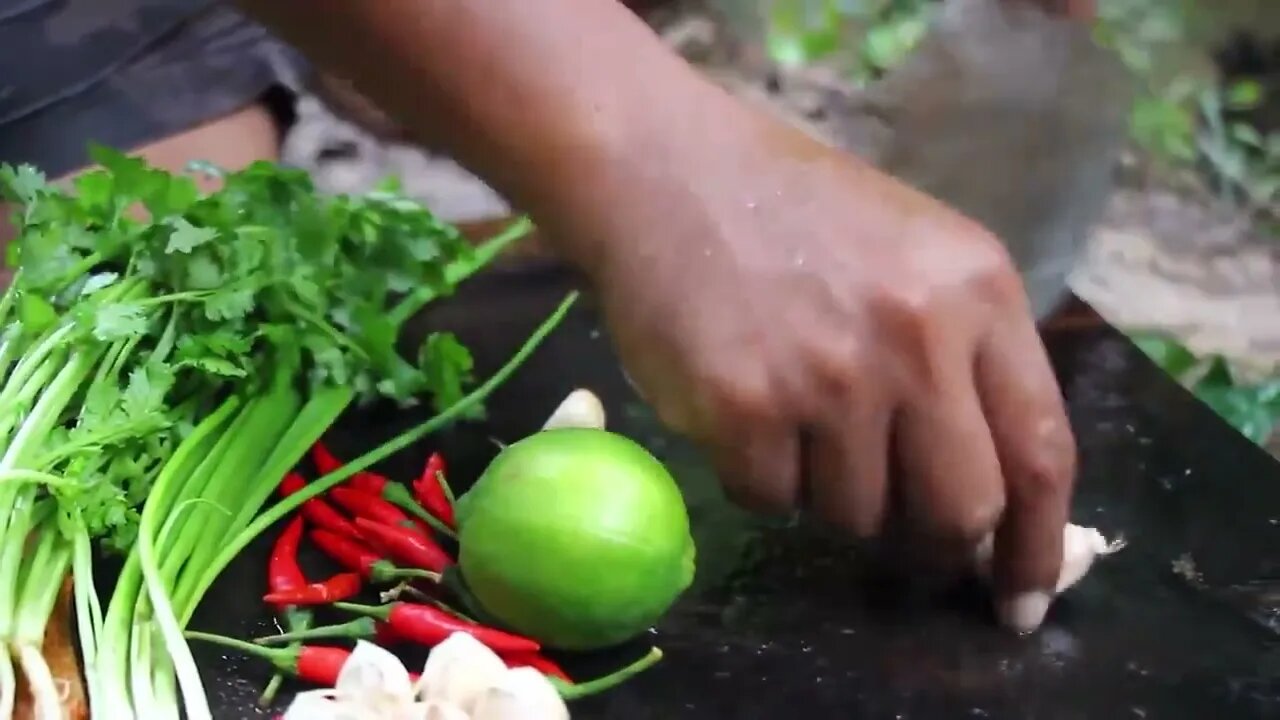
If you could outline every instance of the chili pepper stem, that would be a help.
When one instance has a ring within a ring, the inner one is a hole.
[[[436,472],[436,479],[448,502],[451,507],[456,506],[456,497],[448,481],[444,472]]]
[[[413,568],[402,568],[380,560],[370,568],[370,579],[377,583],[404,582],[416,580],[424,580],[437,584],[441,582],[442,574],[431,571]]]
[[[580,699],[609,690],[652,667],[663,658],[663,652],[655,646],[648,654],[629,665],[613,673],[587,681],[575,683],[568,683],[561,679],[553,677],[547,677],[564,700],[569,701]]]
[[[290,632],[296,632],[308,629],[313,619],[313,614],[310,610],[291,606],[285,610],[286,626]],[[259,699],[259,706],[268,708],[274,701],[285,678],[284,673],[276,672],[272,677]]]
[[[385,622],[389,619],[391,611],[391,606],[375,606],[341,602],[331,604],[335,609],[369,618],[380,620]]]
[[[430,601],[431,597],[425,593],[413,586],[411,582],[406,580],[401,582],[395,587],[389,590],[381,592],[379,596],[380,602],[384,604],[397,601],[403,596],[407,596],[424,601]]]
[[[382,496],[387,501],[392,503],[430,525],[433,530],[456,541],[457,537],[456,532],[418,504],[406,487],[398,483],[390,483],[383,489]]]
[[[332,639],[336,638],[357,639],[366,639],[374,637],[377,632],[377,622],[371,617],[360,617],[345,623],[304,629],[296,631],[258,638],[253,641],[256,647],[282,644],[319,639]]]
[[[286,649],[277,649],[267,648],[237,639],[219,635],[194,631],[185,631],[185,637],[192,640],[198,640],[236,650],[250,656],[262,658],[284,672],[291,673],[295,671],[297,652]]]

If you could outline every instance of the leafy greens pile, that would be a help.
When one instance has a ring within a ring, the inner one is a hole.
[[[77,626],[94,717],[179,718],[179,689],[187,718],[211,717],[182,629],[216,576],[251,539],[297,504],[447,422],[476,413],[484,396],[504,379],[566,312],[571,297],[499,374],[472,390],[471,356],[452,335],[431,334],[411,362],[396,351],[401,328],[412,315],[482,267],[529,227],[524,221],[479,247],[389,186],[360,197],[318,195],[305,173],[263,163],[221,177],[221,189],[205,196],[188,176],[171,175],[113,151],[94,148],[98,168],[76,178],[73,193],[51,185],[32,167],[0,167],[0,193],[18,204],[19,236],[8,263],[20,270],[0,301],[0,644],[0,720],[12,717],[16,660],[41,711],[56,708],[59,693],[39,650],[51,609],[68,570],[74,579]],[[279,480],[349,405],[381,396],[406,404],[430,396],[442,414],[260,515]],[[124,570],[104,611],[94,590],[93,563],[95,542],[126,554]]]

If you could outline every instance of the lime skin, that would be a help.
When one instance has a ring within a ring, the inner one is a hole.
[[[459,568],[471,593],[486,613],[514,630],[553,648],[584,651],[617,645],[641,633],[657,622],[691,583],[694,575],[695,553],[686,506],[679,489],[664,465],[636,442],[606,430],[567,428],[539,432],[505,448],[457,505],[460,534]]]

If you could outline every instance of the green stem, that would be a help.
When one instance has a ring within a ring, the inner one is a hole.
[[[655,647],[648,654],[629,665],[613,673],[585,682],[570,683],[558,678],[548,677],[563,699],[570,701],[580,699],[606,691],[616,687],[626,681],[652,667],[662,659],[663,655],[662,651]]]
[[[27,351],[15,367],[0,394],[0,407],[9,408],[19,401],[18,395],[30,392],[29,382],[38,370],[46,366],[46,361],[60,353],[63,344],[75,329],[73,325],[65,325],[50,333],[36,345]]]
[[[240,511],[221,538],[226,541],[238,537],[278,486],[281,477],[298,463],[308,450],[337,419],[354,398],[354,394],[347,388],[327,388],[316,392],[300,412],[284,438],[276,444],[276,449],[256,473],[257,478],[253,483],[255,489],[247,493],[240,505]],[[183,627],[189,622],[199,603],[217,575],[199,571],[209,566],[205,562],[194,566],[198,572],[184,574],[179,609]],[[223,542],[209,543],[210,552],[223,547]]]
[[[450,506],[456,508],[456,496],[444,472],[437,471],[436,475],[436,479]]]
[[[32,558],[21,592],[14,636],[17,642],[40,647],[53,609],[64,583],[71,560],[71,548],[63,539],[56,523],[47,521],[37,530],[38,536],[36,551]]]
[[[456,540],[457,536],[456,532],[450,528],[420,505],[406,487],[397,482],[389,482],[384,487],[382,495],[384,499],[392,503],[430,525],[435,531],[445,536]]]
[[[307,501],[415,443],[420,439],[464,416],[473,408],[481,403],[500,386],[525,362],[566,316],[579,296],[574,292],[568,295],[557,308],[532,334],[515,354],[485,382],[445,411],[348,463],[281,501],[260,515],[237,536],[229,541],[205,572],[205,581],[200,584],[200,596],[222,571],[245,547],[262,533]]]
[[[343,602],[336,602],[331,604],[333,608],[345,612],[362,616],[366,619],[373,619],[385,622],[389,620],[392,606],[377,606]]]
[[[223,636],[195,631],[188,631],[184,634],[187,639],[207,642],[238,651],[249,656],[264,659],[286,674],[295,675],[299,651],[288,648],[267,648],[237,639]]]
[[[239,506],[239,511],[230,529],[232,535],[236,534],[249,524],[278,487],[282,477],[296,466],[325,431],[331,427],[355,399],[355,392],[349,387],[326,387],[313,392],[297,414],[285,435],[275,446],[272,453],[257,471],[252,493],[248,495]]]
[[[242,402],[232,396],[205,418],[174,452],[162,470],[144,507],[144,514],[149,510],[168,516],[177,503],[184,482],[168,482],[167,477],[189,478],[219,442],[224,429],[234,418]],[[102,648],[114,648],[116,658],[128,658],[133,616],[143,605],[139,602],[142,585],[142,571],[138,548],[134,547],[124,565],[109,603],[102,636]],[[102,662],[99,678],[106,709],[104,717],[132,717],[134,713],[130,703],[128,661]]]
[[[8,483],[21,484],[37,484],[52,487],[66,487],[75,483],[62,477],[39,471],[23,469],[11,469],[0,472],[0,484]]]
[[[15,629],[20,609],[18,605],[20,574],[24,564],[22,560],[29,534],[35,522],[35,504],[36,489],[28,486],[20,489],[13,497],[13,504],[10,510],[7,525],[4,530],[3,543],[0,547],[0,646],[10,640]]]
[[[367,351],[356,343],[349,335],[343,333],[326,320],[300,305],[285,297],[284,304],[289,312],[323,332],[336,344],[367,360],[369,356]]]
[[[42,394],[0,460],[0,471],[16,468],[38,451],[61,414],[74,397],[78,388],[91,369],[98,352],[77,351],[57,374]]]
[[[187,610],[194,611],[199,599],[196,591],[202,570],[220,547],[220,540],[237,532],[236,519],[259,493],[258,487],[264,484],[259,479],[265,462],[277,451],[293,425],[302,404],[300,395],[292,386],[292,371],[283,369],[271,392],[263,398],[263,406],[253,426],[247,426],[234,451],[230,453],[208,487],[210,492],[202,497],[224,508],[236,508],[238,512],[221,512],[201,530],[200,538],[172,595],[172,602],[179,617],[185,616]],[[268,484],[267,493],[279,483],[283,471]]]
[[[0,296],[0,327],[7,326],[9,320],[8,316],[12,309],[15,302],[22,273],[20,267],[12,276],[10,284]],[[0,267],[4,266],[5,262],[5,258],[0,258]]]
[[[314,615],[310,610],[304,608],[290,607],[285,612],[285,622],[289,632],[297,632],[307,630],[311,625]],[[286,676],[283,672],[277,672],[273,676],[264,690],[259,700],[259,706],[268,707],[273,704],[276,696]],[[293,649],[300,651],[300,644],[294,642]]]
[[[205,491],[219,474],[227,458],[233,451],[238,439],[244,436],[244,430],[254,419],[255,411],[261,407],[262,399],[249,400],[231,421],[199,464],[190,473],[168,472],[168,468],[163,469],[152,487],[152,495],[164,500],[154,505],[150,502],[144,505],[140,522],[138,550],[142,554],[145,544],[148,554],[154,546],[163,557],[160,575],[166,587],[172,589],[180,576],[182,567],[188,562],[195,547],[204,539],[213,539],[200,532],[186,532],[187,527],[202,527],[211,520],[214,513],[227,511],[213,502],[201,507],[196,511],[179,516],[165,542],[154,531],[159,524],[169,522],[178,506],[192,500],[203,499]],[[149,572],[143,558],[143,573]]]
[[[305,629],[255,639],[254,643],[258,645],[273,645],[286,644],[321,639],[369,639],[375,637],[377,633],[377,621],[370,617],[361,617],[344,623]]]
[[[72,571],[77,629],[87,696],[90,708],[105,708],[101,703],[105,700],[101,690],[101,680],[98,674],[98,642],[103,634],[103,617],[94,582],[91,541],[76,510],[75,524],[77,531],[73,543],[73,566]]]
[[[369,579],[378,584],[399,582],[415,580],[424,580],[437,585],[442,579],[442,574],[418,568],[402,568],[386,560],[377,560],[369,569]]]
[[[521,217],[495,236],[478,246],[464,258],[455,261],[446,266],[444,272],[446,286],[457,285],[482,269],[514,242],[528,234],[533,228],[533,222],[527,217]],[[439,296],[435,288],[423,286],[419,288],[403,299],[391,310],[389,317],[393,327],[400,327],[425,306]]]

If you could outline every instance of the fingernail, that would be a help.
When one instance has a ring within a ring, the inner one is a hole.
[[[1052,599],[1048,593],[1037,591],[1018,594],[1002,599],[998,604],[997,611],[999,619],[1005,626],[1020,633],[1030,633],[1039,628],[1045,617]]]

